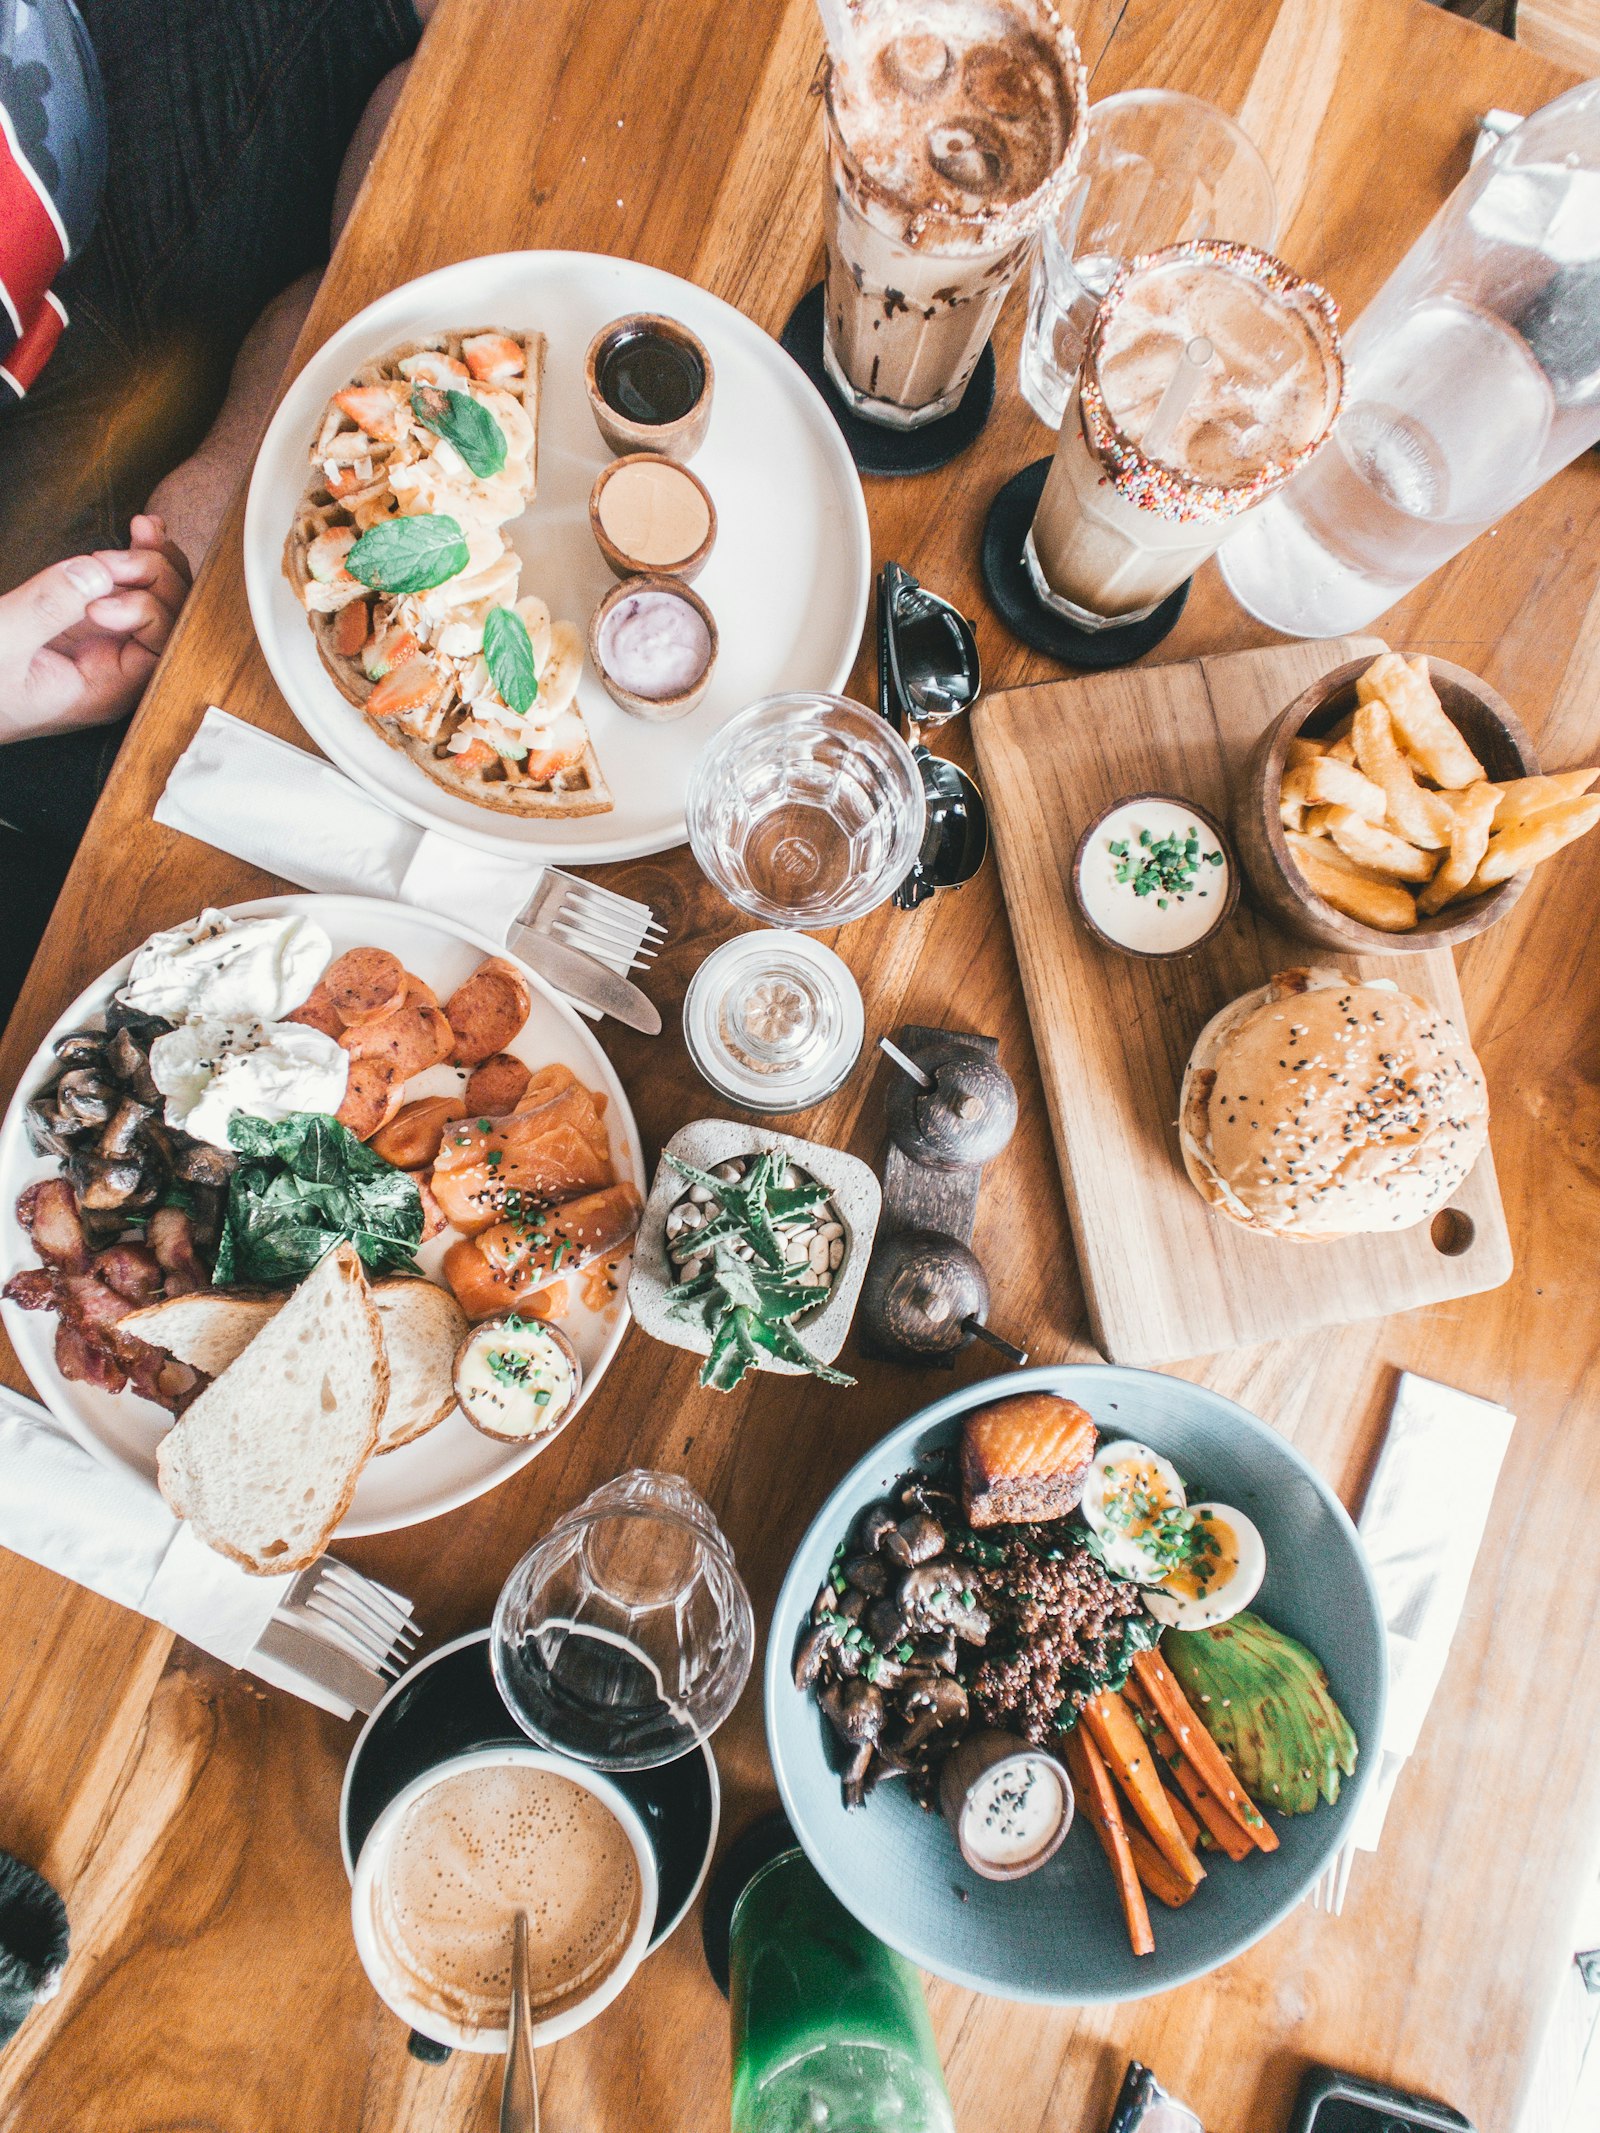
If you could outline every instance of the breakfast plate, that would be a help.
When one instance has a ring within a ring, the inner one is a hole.
[[[244,537],[245,578],[254,626],[275,680],[308,733],[337,765],[396,812],[486,850],[518,843],[549,862],[585,864],[655,853],[685,841],[684,803],[691,766],[705,740],[738,711],[764,696],[805,689],[842,690],[859,648],[870,573],[869,529],[859,476],[821,397],[780,347],[731,305],[684,280],[636,262],[577,252],[526,252],[466,260],[393,290],[355,317],[314,354],[287,391],[261,445],[249,491]],[[435,783],[341,695],[323,664],[305,612],[282,571],[283,546],[305,486],[308,449],[330,396],[380,352],[446,329],[487,325],[546,336],[536,502],[505,531],[524,566],[523,585],[583,631],[601,598],[617,584],[589,531],[589,494],[610,457],[586,399],[583,361],[591,338],[610,321],[635,311],[670,315],[694,330],[713,355],[716,387],[708,437],[692,468],[714,498],[719,538],[694,588],[715,615],[720,645],[709,691],[688,716],[660,725],[622,712],[586,666],[577,697],[614,803],[607,812],[542,820],[497,813]]]
[[[1210,1389],[1160,1374],[1110,1366],[1055,1365],[969,1386],[919,1412],[882,1440],[831,1492],[795,1553],[776,1603],[765,1662],[767,1740],[785,1813],[817,1871],[864,1926],[921,1966],[967,1987],[1013,1999],[1060,2005],[1126,2001],[1173,1988],[1238,1956],[1299,1903],[1349,1836],[1379,1754],[1386,1695],[1385,1629],[1358,1537],[1337,1499],[1301,1455],[1258,1418]],[[913,1466],[953,1448],[971,1411],[1038,1392],[1079,1403],[1105,1439],[1135,1439],[1172,1463],[1192,1490],[1239,1505],[1265,1545],[1266,1571],[1259,1597],[1260,1617],[1319,1658],[1359,1746],[1353,1775],[1312,1811],[1270,1818],[1278,1843],[1237,1861],[1206,1851],[1207,1873],[1190,1900],[1172,1910],[1150,1903],[1153,1952],[1133,1954],[1114,1883],[1083,1799],[1059,1849],[1021,1879],[987,1879],[968,1864],[944,1818],[917,1805],[908,1778],[877,1785],[860,1807],[843,1804],[835,1745],[813,1695],[795,1684],[796,1655],[820,1588],[837,1573],[836,1550]]]
[[[445,1513],[485,1492],[525,1464],[554,1434],[512,1443],[484,1434],[455,1409],[423,1434],[367,1461],[337,1532],[345,1538],[393,1530]],[[293,915],[314,919],[330,939],[335,957],[356,948],[385,950],[444,1000],[489,957],[514,965],[516,960],[464,927],[411,906],[357,897],[296,894],[231,906],[230,919]],[[56,1318],[46,1309],[22,1309],[8,1298],[0,1310],[19,1359],[45,1405],[100,1458],[154,1480],[157,1448],[173,1424],[170,1414],[132,1389],[114,1392],[63,1374],[55,1355]],[[134,959],[131,953],[66,1008],[27,1067],[0,1131],[0,1283],[38,1264],[33,1241],[17,1217],[17,1201],[26,1188],[58,1174],[59,1163],[31,1147],[25,1118],[28,1099],[62,1067],[54,1043],[70,1032],[98,1026]],[[642,1149],[628,1100],[600,1045],[568,1004],[535,975],[518,964],[531,1004],[526,1020],[506,1049],[531,1067],[563,1067],[600,1098],[616,1178],[635,1183],[644,1177]],[[570,1417],[599,1382],[621,1342],[626,1324],[626,1256],[614,1295],[591,1309],[581,1278],[571,1283],[570,1312],[560,1321],[582,1368],[582,1385]],[[441,1064],[406,1082],[406,1097],[460,1093],[460,1070]],[[437,1280],[449,1230],[418,1250],[417,1264]]]

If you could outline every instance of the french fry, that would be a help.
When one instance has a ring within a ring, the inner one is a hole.
[[[1503,782],[1494,786],[1499,798],[1493,826],[1497,832],[1514,827],[1562,800],[1576,797],[1588,791],[1600,773],[1600,766]]]
[[[1393,880],[1355,863],[1328,840],[1291,833],[1286,837],[1293,859],[1310,888],[1339,911],[1379,930],[1393,932],[1409,930],[1417,923],[1414,898]]]
[[[1490,837],[1485,856],[1463,894],[1470,895],[1509,879],[1512,875],[1535,866],[1592,828],[1600,818],[1600,794],[1587,794],[1555,804],[1504,831],[1498,831]]]
[[[1285,774],[1280,790],[1283,800],[1303,802],[1307,807],[1323,804],[1346,807],[1372,821],[1382,822],[1387,804],[1384,788],[1351,766],[1326,754],[1304,762]]]
[[[1357,864],[1400,881],[1427,883],[1434,874],[1436,857],[1347,808],[1332,807],[1326,811],[1326,829],[1338,849]],[[1313,827],[1308,816],[1307,829]]]
[[[1347,731],[1332,743],[1326,751],[1330,758],[1347,764],[1354,767],[1356,763],[1355,747],[1352,734]]]
[[[1305,736],[1297,736],[1289,741],[1286,757],[1286,768],[1293,769],[1322,756],[1326,751],[1323,743]]]
[[[1116,1794],[1109,1775],[1093,1742],[1079,1725],[1066,1736],[1065,1755],[1081,1812],[1086,1813],[1112,1868],[1124,1914],[1132,1952],[1136,1957],[1153,1953],[1155,1946],[1142,1886],[1136,1870]]]
[[[1388,652],[1374,661],[1357,683],[1358,702],[1379,700],[1387,704],[1398,741],[1433,783],[1448,790],[1464,788],[1483,780],[1484,770],[1461,734],[1445,713],[1433,687],[1427,661],[1419,656],[1407,660]]]
[[[1421,788],[1398,744],[1389,707],[1382,699],[1374,699],[1358,707],[1353,733],[1357,762],[1362,772],[1382,789],[1386,802],[1386,825],[1415,845],[1442,850],[1450,843],[1451,814],[1441,796]]]
[[[1485,856],[1499,797],[1494,787],[1482,780],[1451,795],[1454,818],[1450,851],[1418,898],[1418,912],[1424,916],[1432,915],[1468,888]]]

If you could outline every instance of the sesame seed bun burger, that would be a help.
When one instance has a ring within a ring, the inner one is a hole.
[[[1464,1037],[1443,1011],[1384,980],[1359,981],[1333,969],[1287,971],[1223,1009],[1201,1031],[1183,1080],[1179,1126],[1182,1154],[1190,1179],[1216,1212],[1264,1234],[1306,1242],[1405,1229],[1426,1221],[1453,1197],[1487,1142],[1488,1104],[1482,1069]]]

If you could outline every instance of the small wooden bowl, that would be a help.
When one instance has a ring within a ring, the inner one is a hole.
[[[669,722],[685,716],[701,701],[712,678],[719,652],[719,634],[714,616],[701,598],[677,576],[664,573],[641,573],[625,578],[605,595],[591,618],[588,640],[589,660],[611,700],[631,715],[657,723]],[[710,637],[709,657],[701,677],[690,688],[671,698],[647,698],[634,695],[609,675],[600,653],[601,626],[613,608],[625,599],[650,590],[663,591],[679,597],[702,617]]]
[[[1323,946],[1373,955],[1424,953],[1470,940],[1503,918],[1521,896],[1529,879],[1525,871],[1477,897],[1418,920],[1414,929],[1398,933],[1372,928],[1338,911],[1313,891],[1293,862],[1280,817],[1280,792],[1290,741],[1302,734],[1315,738],[1328,731],[1356,706],[1356,682],[1373,661],[1364,657],[1337,667],[1306,689],[1262,732],[1251,754],[1234,809],[1232,826],[1235,847],[1256,900],[1271,919],[1289,933]],[[1507,703],[1485,682],[1450,662],[1428,657],[1430,676],[1443,708],[1495,783],[1538,774],[1539,767],[1528,733]]]
[[[679,321],[660,314],[629,314],[605,325],[592,340],[585,356],[584,377],[590,406],[600,435],[610,450],[623,455],[646,452],[682,463],[693,457],[703,443],[708,430],[714,390],[714,370],[709,352],[699,338]],[[598,370],[606,351],[616,341],[630,335],[646,332],[689,348],[702,367],[704,381],[700,397],[686,414],[667,424],[648,424],[626,417],[607,402],[599,389]]]
[[[589,519],[594,539],[610,569],[619,579],[664,572],[686,582],[698,575],[711,554],[717,538],[717,516],[713,500],[702,482],[686,467],[674,461],[676,473],[695,486],[707,506],[708,526],[702,542],[690,555],[670,565],[644,562],[632,557],[609,537],[601,523],[600,504],[604,489],[619,470],[663,457],[660,453],[632,452],[609,463],[596,478],[589,500]]]
[[[1074,907],[1081,922],[1093,937],[1116,952],[1140,960],[1167,962],[1191,957],[1211,942],[1236,911],[1240,890],[1240,867],[1233,840],[1209,810],[1184,796],[1169,792],[1146,791],[1117,797],[1098,812],[1081,833],[1074,855],[1071,872]],[[1136,948],[1117,939],[1098,925],[1086,906],[1081,887],[1081,871],[1094,834],[1110,816],[1129,806],[1148,801],[1161,801],[1192,814],[1212,832],[1226,859],[1227,889],[1206,931],[1185,946],[1158,950]]]

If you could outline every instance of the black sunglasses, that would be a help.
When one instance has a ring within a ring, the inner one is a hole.
[[[925,588],[897,563],[886,563],[878,580],[878,710],[897,729],[908,728],[927,801],[926,827],[918,857],[892,899],[899,909],[913,909],[942,888],[960,887],[977,873],[987,853],[989,837],[986,805],[977,785],[959,766],[933,754],[921,741],[921,727],[942,725],[968,709],[981,692],[979,652],[970,624],[951,604]]]

